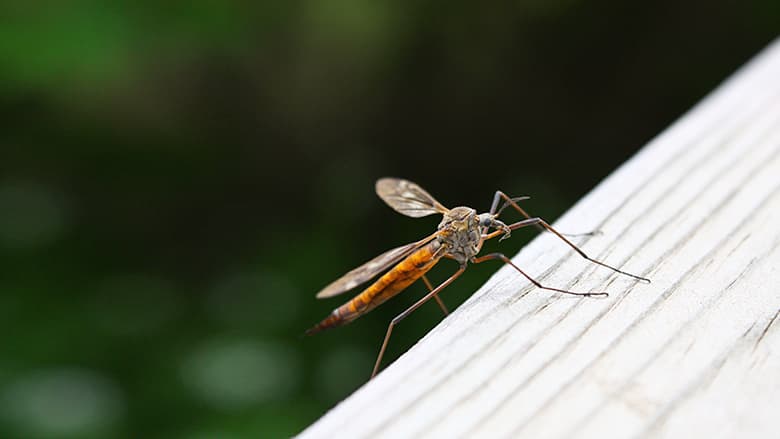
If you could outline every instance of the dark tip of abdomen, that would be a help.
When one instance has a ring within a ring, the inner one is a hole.
[[[337,311],[335,311],[313,327],[306,330],[304,334],[308,336],[313,335],[327,329],[340,326],[348,322],[342,318]]]
[[[303,335],[306,336],[310,336],[315,334],[323,330],[325,328],[322,328],[318,325],[311,328],[307,329]]]

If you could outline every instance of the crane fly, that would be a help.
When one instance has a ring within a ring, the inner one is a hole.
[[[484,241],[500,236],[500,240],[508,238],[513,231],[530,225],[553,233],[586,260],[643,282],[650,283],[648,279],[626,272],[590,257],[541,218],[531,216],[517,204],[528,197],[512,198],[500,191],[496,192],[489,212],[478,214],[476,210],[465,206],[448,209],[418,185],[410,181],[396,178],[383,178],[377,181],[375,189],[378,196],[396,211],[404,215],[417,218],[439,213],[444,217],[434,233],[418,241],[388,251],[349,272],[327,286],[317,294],[316,298],[327,298],[349,291],[385,271],[376,281],[346,303],[333,310],[331,314],[305,333],[311,335],[323,330],[344,325],[367,313],[405,289],[421,278],[430,292],[390,321],[370,378],[376,375],[394,326],[433,297],[446,315],[448,311],[438,294],[464,272],[468,263],[480,263],[490,260],[500,260],[514,268],[538,288],[576,296],[593,297],[607,297],[607,292],[576,292],[545,286],[520,269],[506,256],[501,253],[492,253],[478,257]],[[458,270],[443,282],[434,288],[424,275],[443,258],[454,259],[459,265]],[[526,219],[507,225],[497,218],[506,207],[511,207]]]

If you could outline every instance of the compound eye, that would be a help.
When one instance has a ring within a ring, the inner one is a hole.
[[[493,219],[491,215],[489,214],[481,214],[479,217],[479,222],[480,226],[484,227],[488,227],[493,223]]]

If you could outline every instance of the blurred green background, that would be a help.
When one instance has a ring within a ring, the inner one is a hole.
[[[421,284],[349,326],[307,338],[300,335],[344,300],[315,301],[316,291],[348,270],[389,248],[421,238],[434,229],[438,218],[410,219],[392,212],[373,193],[373,182],[382,175],[402,176],[417,181],[447,206],[469,205],[486,211],[494,190],[534,197],[525,205],[532,213],[552,220],[774,38],[780,24],[779,2],[616,2],[602,1],[440,2],[331,0],[244,2],[194,1],[178,6],[162,2],[11,2],[0,7],[0,338],[0,437],[144,438],[283,437],[297,433],[366,381],[388,321],[425,291]],[[441,319],[439,309],[431,303],[396,328],[385,362],[395,359]],[[499,266],[474,266],[442,296],[454,309]],[[536,233],[528,230],[499,245],[510,256]],[[446,260],[431,273],[441,281],[456,267]]]

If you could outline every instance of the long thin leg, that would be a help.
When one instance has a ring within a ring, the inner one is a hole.
[[[516,203],[515,201],[525,197],[511,198],[501,191],[495,191],[494,198],[490,210],[490,215],[498,215],[505,208],[507,204],[511,205],[514,208],[522,215],[527,219],[533,218],[529,214]],[[499,210],[499,204],[502,199],[504,199],[504,204]],[[537,226],[540,230],[544,231],[544,228],[541,226]]]
[[[373,378],[377,373],[389,340],[394,326],[426,302],[437,295],[442,290],[462,274],[467,266],[463,265],[455,273],[415,303],[392,320],[389,325],[372,373],[371,378]]]
[[[528,219],[532,218],[528,213],[517,204],[517,201],[525,200],[531,198],[526,196],[511,198],[501,191],[496,191],[490,210],[490,214],[497,216],[499,216],[506,207],[510,206],[517,210],[521,215]],[[601,233],[598,231],[591,231],[593,232],[577,233],[576,234],[570,233],[560,233],[556,232],[557,234],[575,237],[580,236],[591,236]],[[547,229],[540,225],[535,225],[540,231],[544,231]],[[504,202],[499,209],[499,203],[503,198]]]
[[[441,298],[440,298],[438,294],[437,294],[433,296],[445,316],[447,316],[449,313],[448,309]],[[429,291],[433,291],[433,287],[429,280],[427,279],[426,275],[422,275],[422,279]]]
[[[524,276],[537,287],[541,289],[544,289],[577,296],[596,297],[607,297],[608,293],[604,292],[592,293],[579,293],[545,286],[530,276],[518,267],[506,256],[500,253],[492,253],[476,258],[471,259],[473,263],[480,263],[489,260],[494,260],[498,259],[513,267],[516,270]]]
[[[532,218],[514,201],[502,192],[497,191],[497,197],[502,197],[505,201],[519,212],[528,218],[528,219],[512,224],[508,226],[510,230],[514,230],[531,225],[537,226],[554,234],[562,240],[573,249],[581,256],[588,261],[612,270],[616,272],[636,279],[646,283],[650,283],[649,279],[620,270],[605,263],[592,258],[588,256],[578,247],[542,219],[537,217]],[[486,236],[492,237],[497,236],[495,232]]]
[[[510,231],[518,229],[524,227],[532,225],[539,225],[544,230],[545,230],[542,226],[538,224],[538,218],[531,218],[508,225],[507,227]],[[506,236],[507,233],[505,229],[501,228],[499,229],[487,234],[483,234],[482,237],[483,240],[488,240],[500,235]]]

